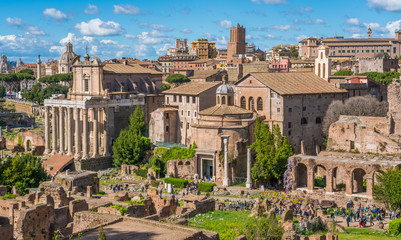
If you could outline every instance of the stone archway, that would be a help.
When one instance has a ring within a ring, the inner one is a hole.
[[[366,180],[365,182],[366,175],[366,171],[361,168],[357,168],[353,170],[351,174],[352,180],[352,193],[365,193],[366,191]]]
[[[296,167],[295,175],[296,182],[296,186],[297,188],[302,187],[307,187],[308,171],[308,170],[306,165],[302,163],[298,163],[298,164]]]
[[[314,167],[313,175],[314,181],[314,187],[325,188],[326,188],[327,176],[327,174],[326,167],[325,167],[322,165],[319,164]]]

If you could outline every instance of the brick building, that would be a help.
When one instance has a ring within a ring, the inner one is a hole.
[[[227,43],[227,63],[230,63],[235,55],[245,54],[246,46],[245,37],[246,39],[245,28],[237,23],[237,27],[232,27],[230,30],[230,42]]]
[[[195,50],[196,48],[197,56],[200,59],[208,59],[212,57],[213,53],[217,52],[216,51],[215,42],[210,42],[206,39],[201,38],[197,40],[192,42],[191,43],[191,50]]]

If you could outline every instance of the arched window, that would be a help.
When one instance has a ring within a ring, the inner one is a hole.
[[[220,104],[220,96],[218,96],[217,99],[217,104]]]
[[[85,78],[84,81],[84,90],[85,92],[89,92],[89,79]]]
[[[318,67],[318,77],[321,77],[321,65],[319,62]]]
[[[306,125],[307,123],[307,122],[306,118],[302,118],[301,121],[301,125]]]
[[[325,78],[325,68],[326,64],[324,62],[323,64],[323,70],[322,68],[323,73],[323,77],[321,78]]]
[[[242,95],[240,104],[241,108],[244,108],[245,110],[246,106],[246,100],[244,96],[243,97]]]
[[[262,111],[263,109],[263,101],[261,97],[260,96],[257,100],[257,109],[258,111]]]
[[[222,96],[222,104],[226,104],[226,101],[225,96]]]
[[[254,101],[253,97],[250,97],[249,100],[249,110],[253,111],[254,109]]]
[[[230,105],[231,105],[231,96],[228,96],[227,99],[227,104]]]
[[[321,124],[322,122],[321,118],[319,117],[317,117],[315,121],[316,124]]]

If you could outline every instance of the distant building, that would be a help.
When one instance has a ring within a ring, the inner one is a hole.
[[[25,64],[23,62],[20,57],[18,61],[17,60],[16,68],[21,67]]]
[[[384,73],[382,72],[397,71],[399,68],[399,60],[396,58],[388,58],[382,57],[380,58],[360,58],[359,61],[359,73],[372,72],[379,72]]]
[[[68,73],[72,72],[72,64],[74,60],[78,55],[73,52],[73,46],[69,41],[66,45],[66,50],[61,56],[59,62],[59,69],[58,69],[60,74],[63,73]]]
[[[166,56],[162,56],[158,58],[158,61],[160,69],[164,76],[166,76],[170,75],[171,70],[174,68],[173,63],[173,58],[167,55]]]
[[[331,76],[331,67],[332,63],[330,58],[328,57],[329,51],[329,47],[328,47],[324,45],[320,45],[318,49],[318,56],[315,60],[315,73],[317,76],[326,80]]]
[[[395,33],[395,38],[372,38],[371,29],[368,29],[368,38],[361,38],[359,39],[355,38],[333,37],[323,38],[319,39],[315,37],[312,37],[299,41],[299,52],[301,57],[306,58],[316,58],[318,54],[317,48],[322,44],[329,47],[329,57],[342,57],[365,58],[371,58],[380,53],[388,53],[392,59],[393,58],[401,56],[401,29]]]
[[[228,42],[227,47],[227,63],[231,62],[233,58],[233,56],[238,55],[245,54],[246,52],[246,44],[245,39],[246,37],[245,32],[246,32],[244,27],[237,24],[237,27],[232,27],[230,30],[230,42]]]
[[[191,43],[191,50],[196,50],[197,54],[197,57],[200,59],[207,59],[212,57],[213,53],[217,52],[216,51],[215,42],[210,42],[206,39],[201,38],[197,40],[192,42]]]
[[[12,70],[8,62],[7,63],[7,58],[3,52],[3,55],[1,56],[0,67],[0,73],[5,74],[11,73],[12,71]]]
[[[291,66],[290,59],[286,58],[287,59],[282,59],[278,62],[272,62],[269,66],[269,72],[289,72],[290,64]]]

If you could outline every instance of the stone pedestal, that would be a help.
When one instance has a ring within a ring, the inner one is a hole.
[[[251,170],[251,160],[252,162],[251,150],[249,147],[247,150],[247,175],[246,188],[250,189],[252,187]]]

